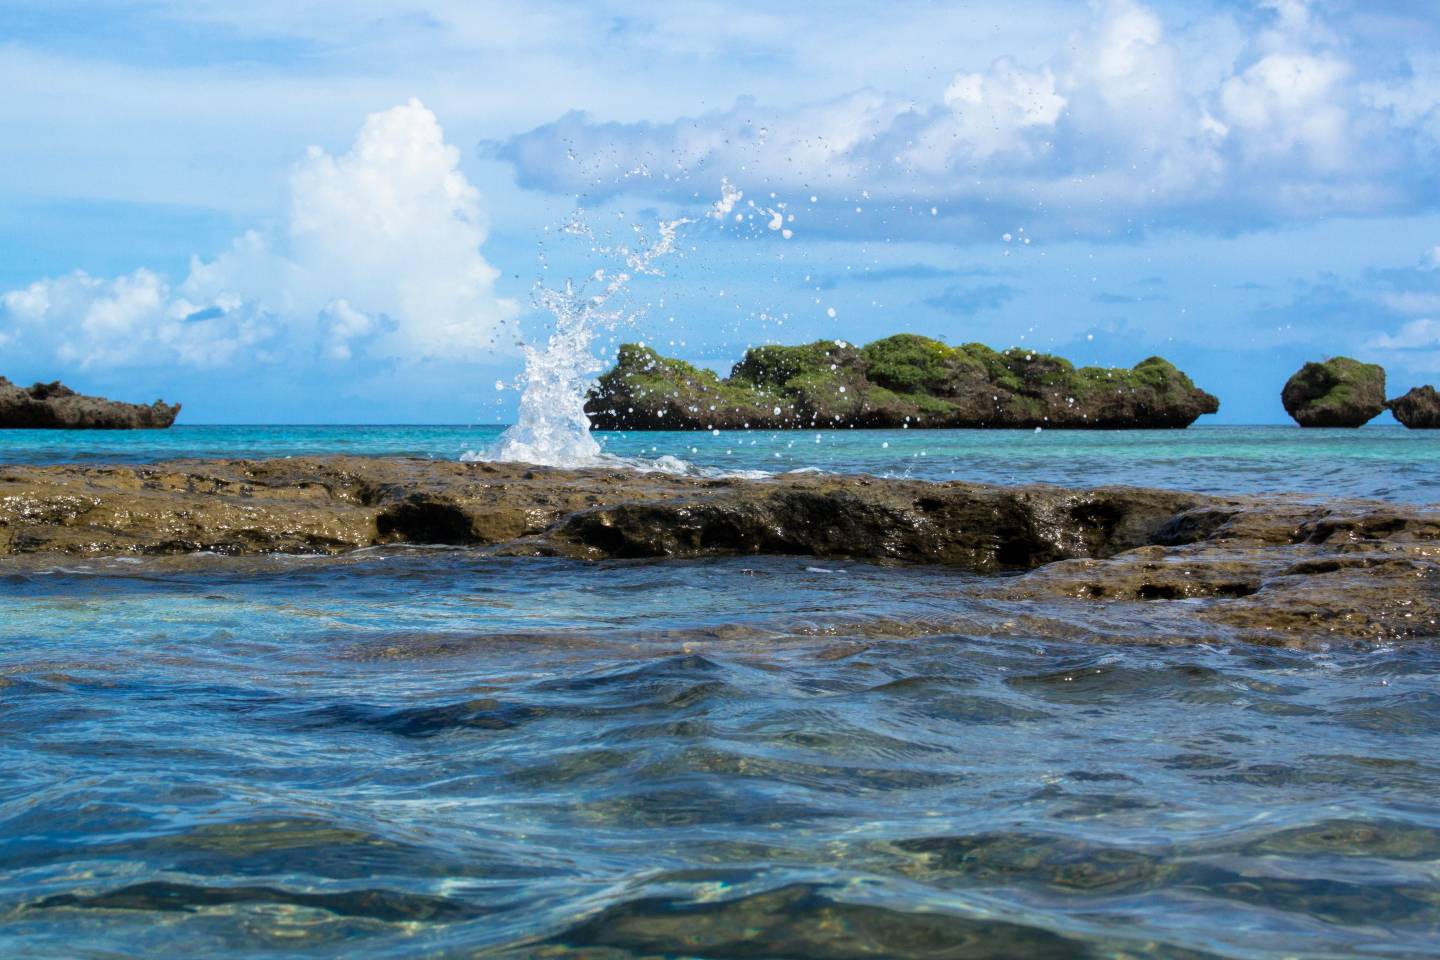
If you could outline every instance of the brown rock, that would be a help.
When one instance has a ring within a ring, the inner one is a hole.
[[[1427,385],[1412,389],[1400,397],[1390,400],[1387,405],[1397,420],[1409,429],[1440,429],[1440,395],[1433,386]]]
[[[171,427],[180,410],[180,404],[169,405],[158,400],[152,405],[131,404],[78,394],[59,382],[37,383],[28,388],[19,387],[0,376],[0,428],[47,429],[158,429]]]
[[[399,542],[464,545],[499,554],[565,556],[589,560],[771,554],[954,566],[984,574],[1018,572],[1020,576],[982,576],[956,596],[955,615],[912,626],[918,632],[987,630],[1008,634],[1154,642],[1369,643],[1440,638],[1440,511],[1361,501],[1318,504],[1292,497],[1242,498],[1116,487],[1076,491],[1048,486],[1005,487],[820,475],[781,476],[766,480],[698,479],[610,470],[560,470],[518,465],[333,457],[258,461],[179,462],[136,467],[0,467],[0,564],[22,562],[21,555],[180,555],[203,551],[234,557],[270,553],[339,554],[362,547]]]

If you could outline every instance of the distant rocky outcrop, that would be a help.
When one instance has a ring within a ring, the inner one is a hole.
[[[1402,396],[1389,401],[1387,405],[1397,420],[1405,426],[1412,429],[1440,429],[1440,395],[1433,386],[1428,385],[1412,389]]]
[[[750,349],[727,378],[635,343],[621,346],[615,367],[600,378],[585,407],[596,429],[676,430],[852,427],[1132,429],[1189,427],[1200,415],[1217,412],[1220,402],[1165,359],[1153,356],[1130,369],[1077,368],[1063,358],[1021,349],[998,352],[977,342],[955,347],[927,337],[903,333],[860,347],[833,339],[800,346],[768,346]]]
[[[179,404],[166,404],[158,400],[152,405],[132,404],[79,394],[59,382],[37,383],[27,388],[20,387],[0,376],[0,428],[63,429],[156,429],[170,427],[181,409]]]
[[[1386,409],[1385,390],[1385,371],[1380,365],[1363,363],[1347,357],[1335,357],[1323,362],[1308,362],[1288,380],[1282,391],[1282,402],[1287,413],[1302,427],[1360,427]]]

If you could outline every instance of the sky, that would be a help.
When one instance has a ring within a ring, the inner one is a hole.
[[[1222,399],[1218,423],[1284,422],[1279,388],[1303,361],[1343,354],[1386,365],[1391,395],[1440,379],[1440,23],[1429,0],[1059,0],[858,3],[359,0],[297,4],[290,0],[0,0],[0,374],[22,383],[45,378],[128,400],[180,399],[183,422],[494,423],[514,418],[523,343],[543,342],[551,322],[536,286],[605,285],[664,220],[684,219],[677,252],[631,282],[627,306],[639,316],[602,329],[596,356],[629,339],[725,372],[749,345],[835,338],[861,343],[897,332],[1054,351],[1079,363],[1126,366],[1160,353]]]

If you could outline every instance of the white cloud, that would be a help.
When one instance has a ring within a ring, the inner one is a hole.
[[[1427,269],[1435,270],[1440,268],[1440,245],[1438,245],[1430,251],[1428,257]]]
[[[986,157],[1006,151],[1027,148],[1026,135],[1031,129],[1053,129],[1067,100],[1056,91],[1056,80],[1051,70],[1027,71],[1010,58],[999,60],[987,73],[963,73],[955,76],[944,93],[944,102],[953,115],[952,125],[955,134],[967,143],[977,157]]]
[[[1419,319],[1405,324],[1394,334],[1381,333],[1366,344],[1368,348],[1381,350],[1406,351],[1440,347],[1440,323],[1432,319]]]
[[[477,358],[496,351],[500,329],[518,314],[518,306],[495,293],[496,270],[479,253],[486,236],[478,193],[458,169],[459,151],[446,143],[435,116],[415,100],[368,117],[349,153],[337,157],[313,147],[292,174],[288,229],[276,238],[250,230],[212,261],[193,258],[189,275],[175,287],[149,269],[105,281],[82,272],[40,281],[0,296],[1,316],[22,344],[44,343],[60,361],[90,367],[172,362],[198,366],[222,366],[245,356],[263,360],[309,352],[337,362],[351,359],[361,349],[372,356],[409,360]]]
[[[1245,134],[1239,141],[1250,162],[1282,161],[1318,171],[1341,170],[1349,164],[1351,150],[1361,146],[1350,127],[1351,117],[1342,91],[1350,76],[1349,65],[1334,58],[1276,53],[1265,57],[1225,83],[1220,92],[1222,115],[1234,131]]]
[[[169,284],[153,271],[142,269],[107,281],[80,270],[66,276],[38,281],[23,289],[0,295],[0,315],[10,322],[10,335],[20,347],[41,347],[61,362],[90,368],[173,362],[197,366],[216,366],[231,362],[246,350],[271,338],[274,332],[264,317],[240,310],[236,302],[201,308],[174,294]]]
[[[356,309],[346,299],[339,299],[327,305],[321,313],[323,336],[322,354],[328,359],[339,361],[349,360],[352,356],[352,341],[366,337],[376,329],[377,319],[372,315]]]
[[[1172,37],[1157,12],[1137,0],[1094,0],[1092,24],[1075,36],[1068,51],[1033,67],[1003,56],[984,71],[954,74],[937,102],[924,103],[867,89],[798,108],[765,108],[743,99],[730,109],[664,123],[600,123],[578,112],[506,141],[498,151],[515,166],[522,185],[594,198],[627,193],[687,198],[727,176],[748,192],[778,190],[840,203],[812,214],[812,224],[852,208],[860,196],[917,215],[877,218],[886,232],[928,234],[947,228],[922,215],[932,205],[988,234],[1023,217],[1047,219],[1053,233],[1101,235],[1174,221],[1229,228],[1334,215],[1408,212],[1436,197],[1423,169],[1419,106],[1402,112],[1363,92],[1365,75],[1308,1],[1266,0],[1258,5],[1266,24],[1227,64],[1180,54],[1200,42]],[[1199,36],[1238,35],[1205,23]]]

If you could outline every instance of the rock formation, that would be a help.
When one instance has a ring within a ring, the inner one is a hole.
[[[1440,429],[1440,395],[1433,386],[1428,385],[1412,389],[1402,396],[1391,400],[1387,404],[1397,420],[1405,426],[1412,429]]]
[[[28,388],[21,388],[0,376],[0,428],[87,429],[156,429],[170,427],[181,409],[179,404],[169,405],[158,400],[150,406],[112,401],[98,397],[80,395],[59,382],[37,383]]]
[[[1360,427],[1385,410],[1385,370],[1379,365],[1362,363],[1347,357],[1336,357],[1320,363],[1308,362],[1287,381],[1282,392],[1282,402],[1287,413],[1302,427]]]
[[[0,570],[79,556],[147,555],[246,568],[264,553],[339,554],[365,547],[401,542],[466,546],[491,555],[654,559],[766,554],[946,565],[982,573],[1013,571],[1020,575],[979,577],[956,596],[953,611],[914,629],[934,633],[970,631],[983,621],[1006,633],[1148,642],[1251,642],[1298,645],[1440,640],[1440,511],[1357,500],[1319,504],[1293,497],[1229,497],[1118,487],[1080,491],[1040,485],[1010,487],[821,475],[781,475],[767,480],[699,479],[611,470],[566,471],[511,464],[469,464],[413,459],[337,457],[254,461],[190,462],[128,467],[0,467]],[[1150,604],[1144,617],[1128,615],[1124,604]],[[185,559],[199,550],[222,555]]]
[[[859,347],[840,341],[820,341],[804,346],[766,346],[749,350],[727,379],[640,345],[622,345],[614,368],[600,378],[586,405],[595,429],[728,429],[958,427],[1105,429],[1187,427],[1201,415],[1218,411],[1219,402],[1166,360],[1154,356],[1129,369],[1077,368],[1062,358],[1019,349],[998,352],[978,343],[955,347],[921,336],[903,333]]]

